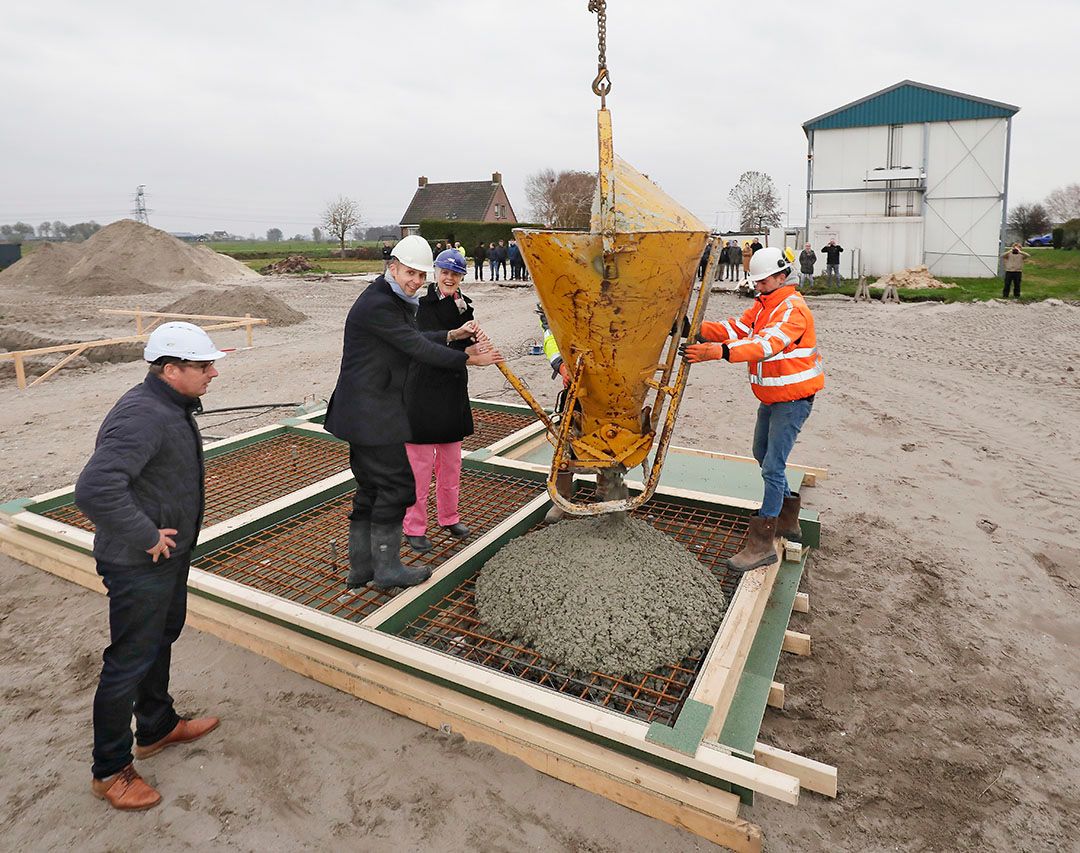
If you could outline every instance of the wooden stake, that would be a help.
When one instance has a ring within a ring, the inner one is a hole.
[[[23,354],[20,352],[15,352],[13,355],[14,360],[17,386],[20,390],[26,390],[26,382],[25,367],[23,359]]]
[[[797,592],[793,604],[793,612],[808,613],[810,609],[809,597],[807,593]]]
[[[798,778],[802,787],[833,798],[837,796],[837,768],[805,757],[758,742],[754,746],[755,762]]]
[[[785,695],[785,684],[773,681],[770,686],[767,703],[771,707],[781,709],[784,707]]]
[[[801,656],[809,656],[811,653],[811,639],[810,635],[803,633],[794,631],[789,629],[785,631],[782,650],[791,653]]]

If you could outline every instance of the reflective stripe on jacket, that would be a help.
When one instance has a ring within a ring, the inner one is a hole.
[[[751,307],[739,319],[731,318],[720,323],[708,322],[702,324],[702,335],[708,340],[727,344],[728,359],[733,362],[747,362],[752,391],[761,402],[768,404],[807,398],[824,388],[824,372],[821,357],[817,349],[813,315],[802,296],[793,285],[786,285],[771,293],[758,296]]]

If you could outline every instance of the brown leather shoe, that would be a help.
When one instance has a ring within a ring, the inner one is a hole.
[[[743,549],[728,559],[727,564],[730,569],[741,573],[777,562],[776,544],[775,539],[777,524],[777,519],[755,515],[750,518],[747,538]]]
[[[794,543],[802,543],[802,533],[799,521],[799,513],[801,506],[801,498],[797,493],[784,498],[782,508],[777,521],[776,536]]]
[[[92,792],[97,798],[106,800],[113,808],[121,810],[144,810],[156,806],[162,799],[160,793],[147,783],[143,779],[135,770],[133,764],[129,764],[118,773],[105,779],[92,779]]]
[[[145,746],[136,745],[133,752],[136,759],[144,759],[156,754],[170,745],[190,742],[200,738],[216,728],[220,722],[219,718],[212,717],[189,720],[181,719],[176,726],[167,736],[152,744]]]

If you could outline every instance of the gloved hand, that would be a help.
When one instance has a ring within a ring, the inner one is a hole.
[[[680,346],[679,352],[689,363],[697,363],[712,360],[719,360],[723,358],[723,353],[724,345],[719,343],[697,343],[693,344],[684,344]]]

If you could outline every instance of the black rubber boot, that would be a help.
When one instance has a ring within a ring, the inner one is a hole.
[[[374,571],[371,550],[371,525],[370,516],[360,519],[354,519],[350,520],[348,543],[349,570],[346,582],[346,587],[351,590],[363,588],[374,578]]]
[[[451,536],[458,539],[465,539],[469,537],[472,531],[467,526],[460,522],[451,525],[444,526],[444,528]]]
[[[402,529],[402,522],[391,524],[371,524],[371,551],[374,568],[373,586],[381,590],[414,586],[424,582],[430,577],[431,571],[427,568],[412,568],[401,565],[400,552]]]
[[[412,536],[406,534],[405,538],[410,549],[417,553],[425,553],[431,550],[433,546],[431,542],[425,535],[416,536]]]
[[[799,513],[801,505],[801,498],[797,493],[784,498],[782,508],[777,523],[776,536],[794,543],[802,543],[802,533],[799,521]]]

